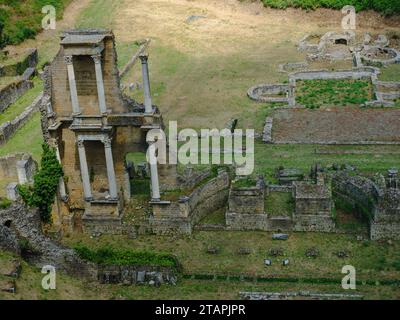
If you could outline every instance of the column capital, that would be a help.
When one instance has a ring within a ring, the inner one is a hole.
[[[96,54],[91,56],[95,63],[96,64],[102,63],[101,62],[101,54],[97,53],[99,54]]]
[[[84,139],[80,138],[77,139],[77,144],[79,148],[85,147],[84,146]]]
[[[103,143],[105,148],[111,148],[111,138],[109,137],[104,137],[102,140]]]
[[[147,63],[148,59],[148,54],[140,54],[139,57],[142,63]]]
[[[66,64],[71,65],[73,62],[73,57],[72,55],[70,56],[64,56],[64,60]]]

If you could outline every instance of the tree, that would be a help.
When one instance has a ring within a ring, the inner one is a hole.
[[[51,209],[57,190],[60,179],[63,175],[62,168],[57,158],[55,150],[45,143],[43,143],[42,148],[43,150],[40,168],[34,176],[34,182],[33,186],[21,185],[19,187],[19,192],[22,198],[27,205],[38,208],[42,222],[51,223]]]

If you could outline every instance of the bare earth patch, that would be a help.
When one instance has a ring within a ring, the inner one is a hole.
[[[327,142],[340,144],[353,143],[382,142],[387,143],[393,142],[400,143],[400,109],[395,109],[391,110],[385,109],[369,109],[363,110],[351,108],[331,108],[333,109],[317,110],[310,111],[305,109],[287,110],[279,110],[274,113],[273,140],[278,143],[323,143]]]

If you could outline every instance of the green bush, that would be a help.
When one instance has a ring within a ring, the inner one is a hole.
[[[166,267],[178,270],[179,268],[179,263],[175,257],[166,253],[158,253],[146,251],[137,251],[119,250],[109,247],[105,247],[94,250],[88,248],[82,245],[79,245],[74,248],[81,258],[101,265],[122,265]]]
[[[0,0],[0,48],[1,48],[8,44],[17,44],[29,38],[34,38],[36,34],[42,30],[41,22],[44,16],[44,15],[41,11],[42,7],[49,5],[55,6],[57,18],[61,18],[64,10],[65,6],[69,4],[72,0],[27,0],[23,1],[17,0]]]
[[[62,168],[56,156],[55,149],[50,147],[45,143],[42,146],[43,150],[40,169],[34,176],[34,182],[33,186],[23,185],[18,185],[18,190],[23,200],[27,205],[35,207],[39,209],[41,220],[46,223],[51,223],[51,207],[54,201],[60,179],[63,175]]]
[[[0,209],[4,209],[8,208],[11,204],[11,201],[8,199],[0,199]]]
[[[368,10],[374,10],[384,15],[391,15],[400,13],[400,1],[394,0],[262,0],[263,4],[266,6],[279,9],[285,9],[289,7],[301,8],[308,10],[313,10],[321,7],[335,9],[339,10],[347,5],[353,5],[357,11]]]

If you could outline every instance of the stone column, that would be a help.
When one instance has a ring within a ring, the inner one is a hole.
[[[65,56],[65,62],[67,65],[67,70],[69,83],[71,100],[73,112],[73,114],[77,115],[81,113],[80,110],[77,91],[76,87],[76,83],[74,70],[73,63],[73,57],[71,56]]]
[[[18,180],[20,184],[24,184],[28,183],[28,180],[26,172],[26,168],[27,160],[18,160],[16,164],[17,170]]]
[[[151,141],[149,141],[149,148],[148,153],[150,169],[151,180],[152,196],[152,201],[160,201],[160,196],[159,181],[157,163],[157,158],[155,153],[156,149],[155,147],[155,143]]]
[[[107,137],[103,139],[103,141],[105,149],[105,156],[107,169],[107,173],[109,185],[109,190],[110,196],[113,200],[118,198],[117,190],[117,186],[114,167],[113,160],[111,144],[111,139]]]
[[[140,57],[142,65],[142,77],[143,79],[144,97],[145,113],[152,113],[152,105],[150,89],[150,84],[148,66],[148,56],[146,55],[142,55],[138,56]]]
[[[66,201],[68,198],[66,191],[64,178],[62,177],[60,177],[59,182],[59,190],[61,198],[64,201]],[[56,156],[61,166],[61,159],[59,150],[58,143],[56,140],[54,144],[55,146],[56,152]]]
[[[105,95],[103,77],[102,73],[101,60],[101,54],[96,54],[98,55],[92,55],[95,65],[95,70],[97,87],[99,106],[101,114],[105,114],[107,112],[106,105]]]
[[[78,148],[80,164],[81,174],[83,184],[84,196],[86,201],[89,201],[93,199],[91,189],[90,183],[90,179],[85,150],[84,141],[80,139],[78,139]]]

